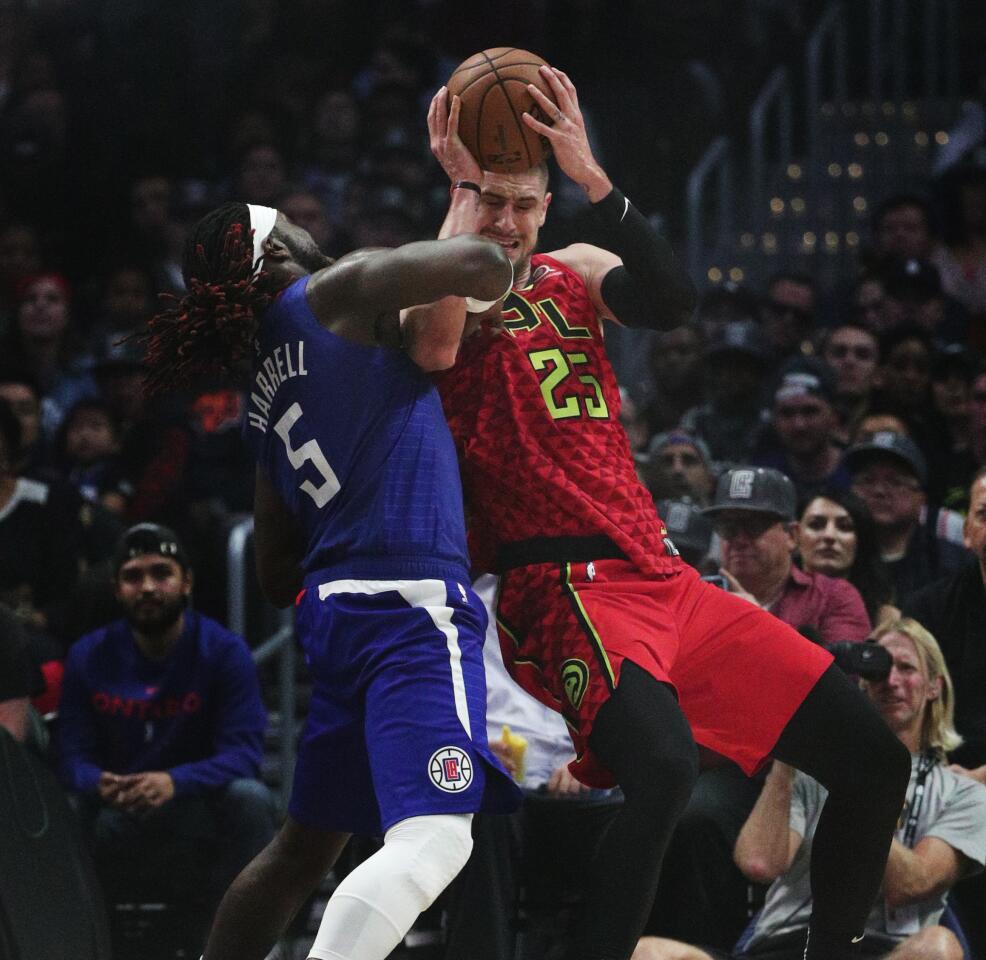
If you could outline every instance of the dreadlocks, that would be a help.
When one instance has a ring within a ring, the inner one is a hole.
[[[230,373],[243,358],[250,355],[259,317],[270,303],[280,286],[269,273],[262,271],[254,277],[252,235],[246,203],[229,202],[204,216],[195,226],[185,248],[182,269],[188,292],[182,299],[166,294],[161,296],[167,307],[148,321],[148,334],[144,339],[149,370],[145,388],[148,394],[154,394],[214,372]]]

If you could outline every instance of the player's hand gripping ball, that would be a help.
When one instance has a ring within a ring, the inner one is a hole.
[[[555,101],[549,83],[538,70],[546,61],[532,53],[515,48],[502,47],[488,49],[467,59],[454,71],[447,84],[449,95],[457,95],[461,102],[457,134],[483,170],[501,173],[520,173],[536,165],[551,154],[551,146],[547,139],[525,124],[521,116],[526,112],[549,126],[556,118],[547,114],[527,90],[528,84],[534,84],[554,105]]]

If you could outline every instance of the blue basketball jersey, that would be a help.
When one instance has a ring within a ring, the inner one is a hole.
[[[400,350],[359,345],[322,328],[306,300],[306,276],[288,286],[265,312],[259,330],[244,433],[255,457],[294,516],[298,518],[307,539],[303,564],[307,584],[340,578],[379,579],[432,578],[466,581],[468,565],[461,489],[454,446],[438,396],[429,378]]]

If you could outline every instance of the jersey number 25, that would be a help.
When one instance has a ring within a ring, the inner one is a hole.
[[[288,461],[296,471],[309,461],[322,477],[323,482],[317,486],[307,479],[300,484],[300,489],[311,497],[318,508],[325,506],[340,489],[339,481],[324,455],[317,441],[313,439],[306,441],[296,449],[291,445],[290,432],[295,423],[302,417],[302,408],[296,401],[285,412],[274,426],[274,430],[284,443]]]

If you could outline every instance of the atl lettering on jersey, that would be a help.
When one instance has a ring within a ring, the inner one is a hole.
[[[499,546],[536,537],[605,535],[643,572],[669,574],[680,565],[651,499],[636,475],[626,434],[619,421],[620,403],[618,384],[605,353],[601,326],[582,277],[546,254],[533,256],[531,284],[512,292],[505,301],[501,328],[488,324],[464,341],[456,366],[438,377],[438,385],[460,456],[470,515],[470,546],[475,569],[496,569],[495,558]]]

